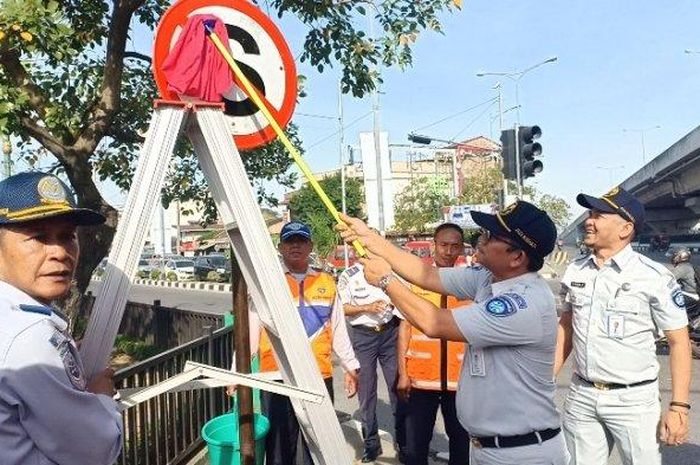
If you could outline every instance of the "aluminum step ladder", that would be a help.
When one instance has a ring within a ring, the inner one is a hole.
[[[88,379],[107,365],[122,317],[148,227],[157,207],[157,202],[172,156],[176,141],[183,130],[191,142],[230,240],[233,252],[239,263],[255,308],[270,338],[284,383],[300,392],[288,394],[315,463],[321,465],[349,465],[352,460],[331,400],[314,359],[306,333],[288,288],[276,250],[270,238],[254,192],[220,106],[208,104],[199,105],[158,101],[141,151],[139,162],[109,256],[102,285],[96,299],[80,351]],[[191,372],[180,379],[163,386],[168,390],[193,380]],[[240,384],[250,384],[239,376]]]

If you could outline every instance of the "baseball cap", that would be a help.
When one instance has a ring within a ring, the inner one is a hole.
[[[621,187],[615,187],[600,198],[581,193],[576,198],[578,204],[586,208],[596,210],[607,213],[614,213],[633,223],[637,231],[643,226],[645,214],[645,210],[643,205],[637,198]]]
[[[311,239],[311,233],[309,227],[303,223],[297,221],[293,221],[284,225],[281,231],[280,236],[280,241],[284,241],[294,236],[301,236],[307,239]]]
[[[525,201],[516,201],[495,214],[489,214],[475,211],[471,212],[472,219],[478,225],[494,234],[512,239],[518,245],[530,256],[543,258],[550,254],[554,248],[557,236],[556,226],[546,212]]]
[[[41,219],[59,217],[68,218],[75,224],[80,226],[95,225],[104,223],[106,219],[102,214],[87,208],[78,208],[71,190],[57,177],[51,174],[37,171],[19,173],[9,177],[0,182],[0,225],[9,224],[17,224]]]

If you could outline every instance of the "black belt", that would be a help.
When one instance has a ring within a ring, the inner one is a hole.
[[[352,326],[353,330],[359,329],[375,333],[379,333],[399,325],[400,319],[393,315],[392,319],[387,322],[386,323],[374,326],[358,325]]]
[[[509,448],[535,444],[544,442],[558,435],[562,429],[559,428],[542,430],[520,435],[508,436],[470,437],[471,445],[478,448]]]
[[[612,383],[598,382],[594,382],[586,379],[577,374],[575,374],[578,380],[583,384],[590,387],[594,387],[600,390],[611,390],[628,388],[646,385],[656,382],[657,378],[642,381],[629,384]]]

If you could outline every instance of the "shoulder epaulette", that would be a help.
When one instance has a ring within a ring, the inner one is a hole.
[[[49,316],[52,314],[53,310],[49,307],[41,305],[19,304],[19,309],[25,312],[36,313],[45,315]]]
[[[672,274],[665,266],[660,263],[653,260],[641,254],[637,254],[637,257],[641,263],[661,275]]]

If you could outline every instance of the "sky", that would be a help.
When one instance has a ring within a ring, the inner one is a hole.
[[[461,140],[482,135],[499,140],[497,105],[484,105],[434,126],[434,122],[492,99],[497,95],[492,86],[502,81],[504,109],[515,105],[515,83],[507,78],[475,76],[477,72],[518,72],[555,55],[558,61],[540,67],[523,76],[519,83],[520,124],[541,126],[544,172],[526,181],[543,193],[559,196],[569,203],[575,216],[583,210],[574,203],[577,192],[602,194],[643,166],[642,133],[644,137],[647,162],[700,124],[700,32],[700,4],[695,0],[658,1],[646,0],[590,0],[585,2],[494,0],[465,0],[462,11],[440,14],[444,33],[423,32],[413,47],[413,65],[405,70],[382,69],[384,80],[380,96],[380,125],[392,144],[406,144],[408,132],[432,125],[417,132],[440,139]],[[313,171],[325,171],[339,167],[338,112],[338,67],[326,69],[324,73],[297,61],[297,73],[307,76],[306,96],[299,101],[292,121],[299,126],[308,163]],[[360,132],[372,131],[371,98],[358,99],[346,94],[343,99],[346,144],[358,145]],[[296,58],[301,54],[306,28],[294,16],[286,15],[281,19],[272,14]],[[152,35],[137,32],[128,47],[150,54]],[[504,114],[505,127],[514,127],[516,111]],[[113,188],[106,187],[107,199],[123,204]],[[357,17],[358,26],[367,27],[367,17]],[[281,196],[282,189],[271,185],[272,191]],[[316,118],[305,115],[319,115],[331,118]],[[699,53],[684,53],[687,48]]]
[[[495,97],[494,83],[502,80],[504,109],[515,105],[515,83],[505,78],[476,76],[476,72],[519,71],[555,55],[559,60],[531,71],[519,81],[520,124],[541,126],[544,171],[530,181],[538,190],[564,198],[578,214],[574,198],[579,191],[602,194],[643,166],[642,131],[645,139],[646,162],[699,125],[700,54],[685,54],[684,49],[700,50],[700,3],[690,0],[669,2],[592,0],[585,2],[490,0],[466,0],[462,11],[441,14],[445,34],[423,32],[414,47],[413,66],[405,70],[385,69],[380,99],[380,125],[389,133],[390,143],[406,143],[408,133]],[[321,73],[300,62],[297,71],[307,77],[307,97],[300,100],[293,120],[300,128],[308,162],[314,172],[338,167],[339,160],[337,121],[302,116],[308,114],[338,117],[337,68]],[[484,106],[419,132],[436,138],[461,140],[480,135],[499,137],[496,104],[488,109]],[[286,17],[277,22],[295,55],[300,53],[305,30],[296,19]],[[371,110],[371,100],[343,97],[345,124],[360,118]],[[360,131],[372,131],[373,123],[371,114],[345,130],[347,144],[357,144]],[[515,111],[504,114],[506,127],[515,124]],[[358,24],[366,23],[367,18],[359,17]]]

